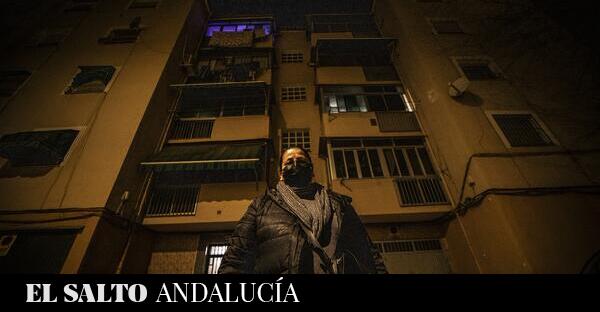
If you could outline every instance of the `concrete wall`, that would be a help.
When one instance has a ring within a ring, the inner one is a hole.
[[[571,66],[564,65],[565,46],[581,52],[580,57],[588,52],[554,27],[545,28],[544,34],[561,38],[561,49],[550,50],[535,45],[511,44],[509,33],[516,25],[501,25],[494,28],[488,16],[504,14],[502,4],[480,5],[478,1],[427,4],[408,1],[376,1],[376,17],[382,21],[384,35],[399,38],[396,63],[403,81],[415,98],[416,110],[454,200],[459,200],[468,157],[472,154],[486,152],[559,152],[568,149],[594,148],[599,146],[595,124],[599,111],[587,104],[597,96],[598,80],[584,72],[576,103],[567,95],[575,90],[569,80],[561,78],[564,68],[568,72],[586,59],[570,58]],[[469,273],[578,272],[586,261],[600,246],[598,226],[598,196],[558,194],[550,196],[489,196],[483,203],[449,225],[447,238],[453,271]],[[598,181],[598,165],[592,154],[580,155],[575,152],[543,157],[505,157],[474,159],[466,181],[464,199],[492,187],[535,187],[589,185]],[[553,148],[506,148],[485,113],[494,110],[530,110],[537,114],[561,145]],[[473,81],[463,98],[453,99],[448,96],[446,84],[460,76],[452,56],[491,56],[503,73],[502,79],[490,81]],[[442,17],[459,18],[466,31],[465,35],[434,35],[426,17]],[[527,19],[518,25],[520,31],[537,25],[527,25]],[[535,57],[543,56],[544,62]]]

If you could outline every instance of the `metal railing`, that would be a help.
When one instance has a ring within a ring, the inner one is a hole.
[[[396,112],[377,112],[376,116],[380,132],[404,132],[421,131],[417,118],[414,112],[403,112],[400,111]]]
[[[185,139],[209,138],[211,137],[214,124],[214,119],[195,119],[191,118],[189,119],[176,119],[172,122],[169,138],[170,140]]]
[[[401,198],[401,202],[403,206],[428,205],[447,204],[448,200],[445,192],[441,178],[437,176],[415,176],[411,177],[400,177],[396,179]]]
[[[186,185],[184,186],[166,186],[154,187],[150,192],[148,201],[146,207],[146,216],[178,216],[195,215],[196,211],[196,205],[200,188],[200,185]]]

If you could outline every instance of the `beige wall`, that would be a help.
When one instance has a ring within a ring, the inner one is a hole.
[[[584,89],[597,82],[585,80],[581,90],[582,98],[574,104],[573,99],[565,96],[569,89],[567,80],[560,78],[560,71],[570,66],[557,66],[555,62],[562,63],[563,51],[548,52],[535,47],[514,46],[506,43],[506,33],[489,33],[478,22],[490,13],[502,14],[501,4],[486,6],[476,5],[476,1],[469,1],[459,8],[455,3],[428,4],[409,1],[396,2],[380,0],[375,5],[377,18],[383,21],[383,35],[399,38],[396,64],[403,81],[415,98],[416,110],[454,201],[458,200],[467,161],[470,154],[486,152],[556,152],[565,148],[575,149],[597,147],[599,139],[597,133],[583,137],[597,123],[589,116],[598,116],[599,111],[584,103],[585,96],[593,96],[592,89]],[[596,230],[599,219],[595,208],[599,205],[599,197],[562,194],[541,197],[488,196],[483,203],[449,225],[447,237],[454,272],[510,273],[515,272],[578,272],[586,259],[600,247]],[[584,158],[574,153],[543,157],[507,157],[474,159],[469,172],[464,198],[493,187],[535,187],[587,185],[598,179],[598,157],[594,162],[589,154]],[[540,117],[560,143],[560,147],[540,149],[534,148],[506,148],[485,114],[491,110],[532,110]],[[486,54],[494,59],[504,74],[504,79],[489,81],[473,81],[467,94],[459,99],[449,98],[446,84],[460,75],[452,60],[453,56],[477,56]],[[430,24],[425,19],[429,17],[458,17],[465,27],[467,35],[433,35]],[[534,55],[546,55],[545,62],[534,59]],[[518,54],[530,54],[529,62]],[[558,32],[559,37],[566,34]]]
[[[159,231],[200,231],[231,230],[246,211],[254,198],[264,194],[266,186],[265,182],[247,182],[243,183],[219,183],[203,184],[200,189],[195,215],[191,216],[155,217],[146,217],[143,224]]]
[[[104,207],[113,185],[172,49],[188,14],[192,1],[163,1],[158,9],[140,11],[135,14],[125,10],[124,14],[106,14],[101,12],[120,10],[127,6],[127,1],[101,2],[99,7],[82,21],[55,53],[50,56],[42,66],[37,69],[13,100],[6,106],[0,115],[0,133],[4,134],[43,128],[66,127],[85,127],[78,144],[73,146],[70,156],[61,166],[52,168],[46,173],[10,173],[10,177],[0,178],[0,207],[12,209],[31,209],[65,207]],[[111,88],[105,93],[62,95],[80,65],[113,65],[120,69],[113,78]],[[112,27],[127,25],[135,15],[142,15],[142,25],[147,26],[136,44],[101,45],[96,42]]]

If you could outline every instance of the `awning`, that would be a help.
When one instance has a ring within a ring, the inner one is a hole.
[[[140,164],[155,171],[192,171],[215,170],[233,170],[256,169],[260,164],[261,159],[263,159],[265,143],[261,142],[253,143],[208,144],[174,144],[165,146],[162,151],[150,158],[149,160]]]

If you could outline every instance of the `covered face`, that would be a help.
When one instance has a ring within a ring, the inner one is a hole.
[[[280,179],[290,186],[297,186],[299,187],[308,185],[312,181],[313,173],[313,167],[309,157],[302,149],[296,148],[291,148],[284,151],[282,158]]]

